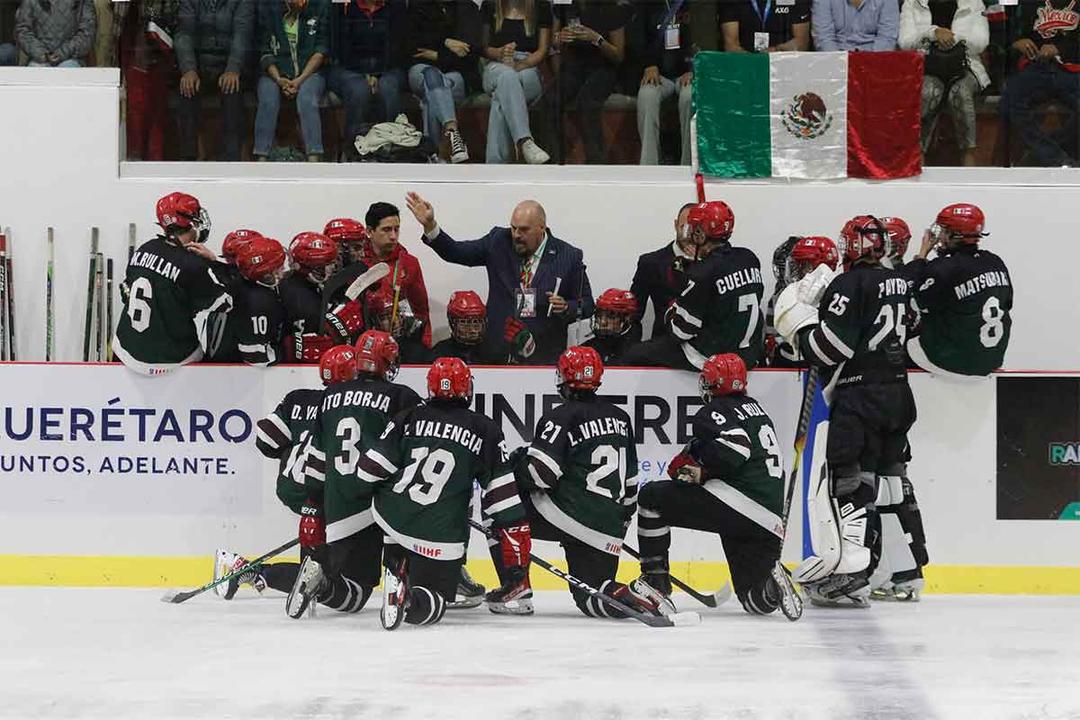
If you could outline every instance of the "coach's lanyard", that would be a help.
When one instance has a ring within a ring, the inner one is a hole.
[[[748,0],[755,14],[759,19],[762,29],[766,26],[771,14],[772,6],[772,0],[767,0],[764,10],[764,15],[758,5],[757,0]]]

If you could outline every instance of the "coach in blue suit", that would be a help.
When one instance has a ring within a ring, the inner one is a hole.
[[[553,364],[567,345],[567,329],[575,320],[593,315],[594,305],[581,250],[554,236],[547,227],[544,209],[535,201],[523,201],[514,208],[509,227],[495,227],[482,238],[457,242],[438,226],[432,205],[415,193],[407,193],[407,205],[424,230],[424,240],[442,259],[455,264],[486,267],[489,283],[487,306],[488,342],[498,346],[502,340],[512,361],[527,364]]]

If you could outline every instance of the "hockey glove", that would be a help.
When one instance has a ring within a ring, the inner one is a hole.
[[[503,566],[508,569],[519,568],[524,569],[528,566],[531,549],[531,532],[530,525],[526,522],[521,523],[523,524],[497,529],[497,535],[500,545]]]
[[[825,291],[837,273],[827,265],[822,264],[798,281],[798,301],[811,306],[817,307]]]
[[[293,333],[287,342],[291,362],[318,363],[323,353],[335,345],[334,339],[329,336],[310,333]]]
[[[300,544],[302,548],[312,549],[326,544],[326,535],[325,520],[321,507],[309,499],[303,505],[300,512],[299,533]]]
[[[796,338],[799,330],[818,324],[819,320],[818,311],[816,305],[804,303],[799,298],[799,283],[793,283],[784,289],[777,297],[775,304],[775,311],[774,323],[777,333],[794,347],[799,347]]]
[[[530,358],[534,353],[536,348],[535,341],[531,332],[525,324],[515,317],[508,317],[504,326],[504,339],[511,347],[511,352],[522,358]]]
[[[687,445],[684,449],[672,459],[668,467],[668,474],[673,480],[695,484],[701,484],[704,479],[704,472],[697,460],[692,456],[690,445]]]
[[[524,467],[524,465],[527,461],[528,445],[522,445],[509,453],[507,462],[512,469],[516,471],[520,467]]]
[[[363,310],[359,300],[352,300],[332,311],[326,313],[325,322],[327,333],[341,342],[349,343],[364,327]]]

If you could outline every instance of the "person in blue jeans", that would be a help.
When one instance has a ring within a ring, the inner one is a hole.
[[[487,60],[483,70],[483,90],[491,96],[486,151],[486,163],[510,163],[517,157],[529,164],[544,164],[551,158],[534,140],[529,122],[529,106],[543,94],[543,86],[538,67],[547,58],[551,38],[552,13],[550,4],[542,0],[487,0],[482,7],[485,23],[485,56]]]
[[[1027,4],[1021,6],[1022,26],[1031,27],[1030,33],[1014,42],[1012,48],[1020,57],[1020,69],[1008,77],[1001,99],[1000,113],[1007,124],[1015,123],[1024,142],[1028,147],[1038,165],[1047,167],[1077,164],[1075,159],[1061,144],[1076,145],[1077,116],[1080,111],[1080,15],[1073,8],[1075,2],[1062,0],[1046,0],[1044,5],[1035,6]],[[1035,111],[1037,106],[1055,99],[1067,106],[1070,116],[1065,125],[1065,132],[1053,138],[1041,128]]]
[[[362,125],[368,121],[380,122],[393,121],[403,110],[402,98],[406,82],[406,0],[351,0],[347,5],[331,8],[331,63],[327,73],[327,88],[339,96],[345,109],[346,136],[350,142],[355,140]]]
[[[457,124],[455,105],[463,101],[470,87],[477,88],[481,21],[479,10],[473,0],[429,0],[410,4],[408,17],[411,54],[414,63],[407,72],[410,88],[420,101],[423,117],[424,134],[437,144],[445,137],[447,158],[453,163],[467,162],[469,158],[468,150]]]
[[[253,153],[259,160],[266,160],[273,144],[282,97],[295,100],[308,161],[322,160],[323,148],[320,103],[325,91],[325,80],[319,71],[329,52],[329,0],[284,0],[280,3],[264,2],[260,5],[261,54],[260,63],[265,72],[257,84],[258,106],[255,123],[255,137]]]

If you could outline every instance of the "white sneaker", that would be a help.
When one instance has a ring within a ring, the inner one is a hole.
[[[532,138],[524,140],[520,147],[522,156],[527,164],[534,165],[546,164],[550,159],[549,154],[537,145]]]
[[[469,158],[468,150],[463,138],[459,130],[448,130],[446,134],[449,142],[450,156],[450,163],[457,164],[467,162]]]
[[[324,583],[325,577],[319,563],[309,556],[304,558],[297,575],[297,578],[286,600],[286,612],[288,616],[294,619],[300,618],[316,596]]]

